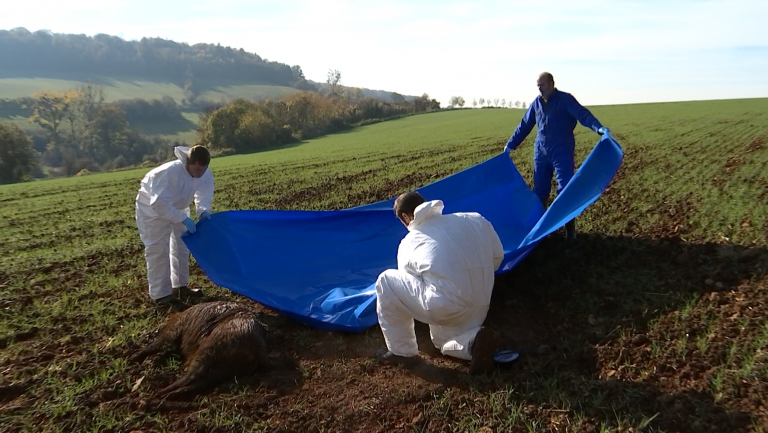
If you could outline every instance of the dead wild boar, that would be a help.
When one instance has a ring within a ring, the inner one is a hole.
[[[257,312],[251,307],[245,304],[234,302],[219,301],[197,304],[179,313],[173,313],[159,331],[155,340],[147,347],[132,357],[132,362],[141,362],[148,356],[168,350],[179,350],[184,359],[184,376],[157,393],[158,397],[196,393],[229,378],[251,374],[258,369],[268,368],[270,364],[267,355],[266,330],[257,317]]]

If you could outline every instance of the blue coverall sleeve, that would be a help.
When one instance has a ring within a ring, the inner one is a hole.
[[[536,123],[534,109],[534,104],[531,104],[522,119],[519,125],[507,143],[507,147],[514,150],[522,143],[531,131]]]
[[[596,132],[602,127],[601,123],[594,117],[588,109],[584,107],[570,94],[566,101],[565,107],[567,112],[578,120],[583,126],[591,129]]]

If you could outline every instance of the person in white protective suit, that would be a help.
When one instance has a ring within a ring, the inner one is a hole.
[[[196,222],[190,218],[189,206],[194,199],[198,220],[209,219],[214,188],[213,174],[208,169],[210,158],[210,152],[203,146],[186,147],[178,146],[173,150],[178,159],[164,164],[151,170],[143,179],[135,201],[135,215],[140,237],[145,247],[149,293],[150,298],[159,305],[170,305],[172,309],[184,309],[184,304],[180,299],[203,298],[201,290],[192,290],[187,287],[189,280],[189,251],[181,237],[186,231],[194,233],[196,229]]]
[[[491,223],[478,213],[458,213],[443,215],[444,203],[439,200],[427,201],[417,192],[410,192],[397,197],[394,207],[396,215],[409,231],[400,243],[397,255],[398,269],[387,270],[380,274],[376,283],[378,320],[388,349],[377,354],[381,362],[411,362],[417,359],[418,348],[414,327],[414,319],[429,325],[432,342],[444,355],[470,361],[470,374],[482,374],[492,369],[495,346],[493,330],[482,326],[488,311],[494,283],[494,275],[503,260],[503,246]]]

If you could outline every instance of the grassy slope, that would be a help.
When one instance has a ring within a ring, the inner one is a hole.
[[[89,80],[96,84],[104,87],[108,101],[137,98],[146,99],[158,99],[169,95],[179,103],[183,97],[183,90],[177,83],[152,81],[127,77],[71,77],[71,79],[6,77],[0,79],[0,98],[8,99],[29,96],[34,93],[43,90],[62,91],[74,88]],[[201,95],[209,97],[214,100],[226,97],[244,97],[248,98],[258,96],[277,97],[292,93],[297,90],[289,87],[222,81],[224,82],[203,82],[197,83]]]
[[[190,112],[182,112],[183,119],[173,122],[145,122],[135,123],[131,125],[135,129],[144,134],[151,135],[156,135],[162,138],[172,140],[176,140],[183,143],[194,144],[197,136],[195,129],[197,125],[199,114]]]
[[[49,429],[103,428],[156,430],[270,428],[310,431],[348,427],[375,431],[399,428],[433,431],[446,427],[477,432],[483,426],[494,429],[584,431],[638,427],[645,423],[666,431],[700,431],[701,423],[730,431],[755,429],[767,421],[765,344],[768,338],[765,266],[768,229],[768,149],[768,99],[593,108],[593,112],[610,127],[626,152],[625,163],[610,190],[580,217],[581,249],[569,252],[556,236],[544,242],[520,267],[499,281],[516,289],[498,292],[489,320],[511,344],[548,344],[560,347],[556,354],[523,359],[517,367],[484,380],[465,376],[466,367],[434,354],[421,327],[418,332],[427,365],[414,371],[375,366],[369,355],[383,343],[377,327],[358,337],[306,329],[265,311],[265,319],[280,331],[277,347],[298,357],[299,375],[266,380],[264,387],[243,385],[204,396],[182,409],[153,410],[140,402],[179,371],[178,357],[136,367],[124,360],[162,319],[147,306],[142,251],[133,220],[133,197],[145,169],[0,187],[0,230],[3,234],[0,265],[0,337],[10,334],[10,346],[0,353],[0,385],[19,384],[28,392],[7,404],[0,424],[28,429],[40,422]],[[337,209],[383,199],[467,167],[498,153],[521,117],[521,110],[465,110],[410,117],[354,130],[275,151],[214,159],[211,166],[218,182],[214,209]],[[531,180],[531,138],[512,157],[526,179]],[[577,160],[583,160],[598,136],[578,126]],[[213,294],[234,297],[210,284],[198,270],[192,282]],[[753,246],[758,258],[740,262],[743,246]],[[139,377],[147,378],[135,393],[130,389]]]
[[[176,83],[158,82],[119,77],[95,77],[91,81],[104,87],[108,101],[139,98],[149,100],[170,96],[180,103],[183,97],[183,89]],[[202,82],[197,83],[199,95],[213,101],[223,101],[238,97],[249,98],[277,98],[298,91],[290,87],[243,83],[234,81]],[[67,77],[70,79],[40,78],[17,78],[0,77],[0,99],[9,99],[29,96],[38,91],[62,91],[75,88],[88,80],[84,77]],[[147,123],[134,125],[140,132],[193,144],[195,136],[194,129],[197,119],[196,113],[184,113],[185,122],[167,123]],[[13,113],[0,113],[0,120],[11,120],[26,130],[38,129],[37,125]]]

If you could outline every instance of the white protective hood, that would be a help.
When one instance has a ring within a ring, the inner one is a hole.
[[[417,226],[427,220],[437,215],[442,215],[444,204],[441,200],[434,200],[430,201],[427,201],[418,206],[414,211],[414,218],[407,227],[409,231],[413,230]]]
[[[190,147],[184,146],[176,146],[174,149],[174,155],[186,165],[189,155]]]

